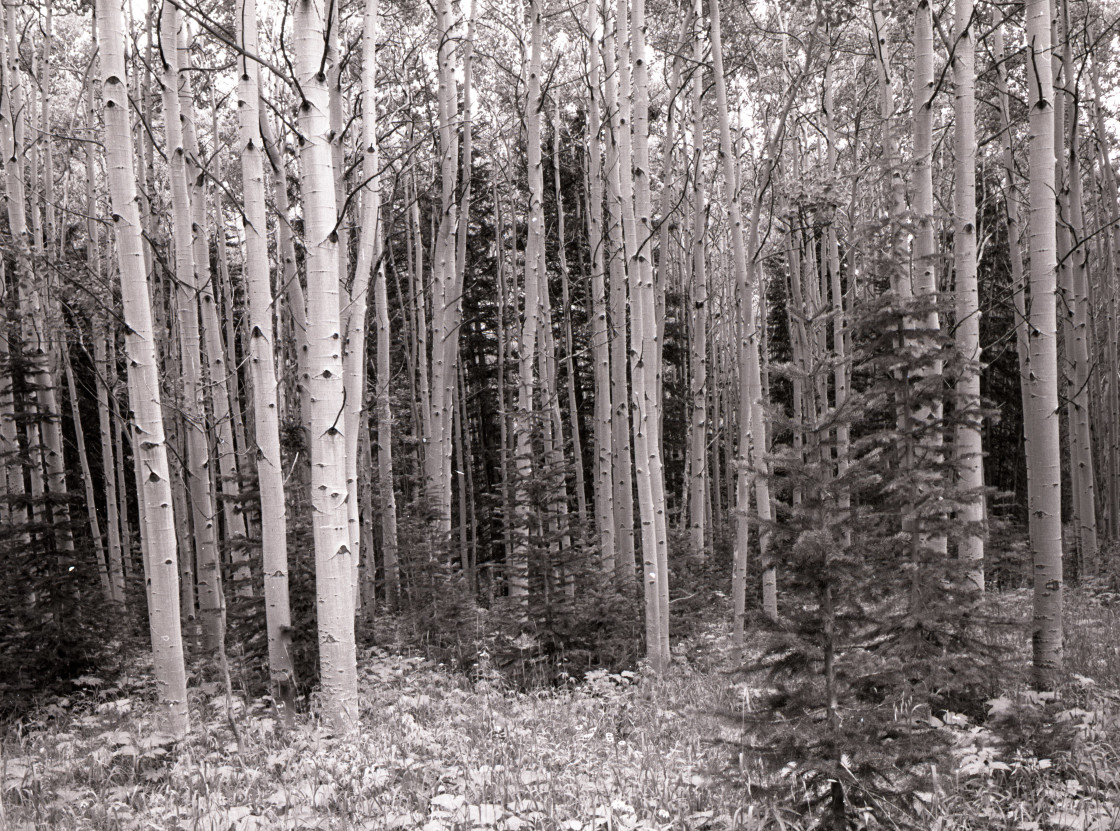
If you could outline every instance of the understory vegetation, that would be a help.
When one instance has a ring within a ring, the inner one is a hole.
[[[452,667],[399,640],[400,620],[377,619],[383,643],[360,656],[361,730],[354,736],[336,737],[319,719],[315,692],[292,726],[280,721],[268,698],[243,694],[233,655],[232,683],[191,680],[191,717],[200,727],[179,744],[152,730],[154,687],[143,651],[73,680],[70,694],[54,694],[3,727],[0,826],[12,829],[362,829],[565,829],[954,829],[1113,829],[1120,822],[1120,595],[1101,582],[1070,591],[1066,612],[1068,682],[1056,695],[1031,692],[1026,677],[1009,668],[966,696],[917,696],[925,678],[899,682],[880,694],[841,702],[834,757],[806,749],[828,731],[823,709],[799,722],[788,715],[790,697],[819,683],[810,673],[778,675],[767,657],[784,636],[777,630],[753,627],[744,664],[731,665],[726,603],[718,595],[688,622],[689,637],[673,642],[673,666],[659,678],[642,666],[557,674],[549,685],[531,687],[529,666],[548,664],[541,641],[525,635],[513,647],[521,656],[502,671],[482,642],[470,667]],[[1027,667],[1028,629],[1024,622],[999,630],[1003,667]],[[991,611],[1007,621],[1027,621],[1031,597],[1023,588],[992,595]]]

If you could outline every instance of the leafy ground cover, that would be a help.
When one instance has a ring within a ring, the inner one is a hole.
[[[897,779],[921,784],[892,791],[839,768],[837,775],[852,796],[844,822],[830,817],[817,785],[801,774],[798,759],[765,760],[747,750],[746,734],[765,721],[769,679],[762,673],[730,673],[725,628],[712,622],[674,649],[674,668],[662,678],[636,672],[592,672],[579,682],[536,692],[514,691],[485,661],[471,678],[419,657],[374,650],[362,656],[362,732],[352,737],[333,737],[310,715],[289,729],[277,721],[267,700],[232,699],[219,684],[201,684],[192,691],[193,734],[178,746],[151,730],[149,680],[140,662],[111,683],[93,675],[79,679],[79,694],[46,702],[32,716],[6,726],[0,747],[0,829],[188,829],[200,831],[299,829],[541,830],[900,828],[904,829],[1120,829],[1120,599],[1106,592],[1073,594],[1068,604],[1070,685],[1057,698],[1034,695],[1013,681],[977,715],[899,709],[893,717],[902,728],[922,731],[939,750]],[[1025,593],[1010,593],[1001,601],[1012,612],[1026,606]],[[1026,655],[1026,638],[1008,646]]]

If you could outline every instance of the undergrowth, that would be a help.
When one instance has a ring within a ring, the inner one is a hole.
[[[742,750],[745,731],[766,720],[766,678],[727,673],[727,632],[711,622],[674,647],[674,667],[660,679],[643,672],[597,670],[532,693],[510,684],[484,651],[469,675],[424,658],[371,649],[361,659],[362,730],[352,737],[334,737],[311,715],[289,730],[276,720],[267,699],[228,699],[218,683],[191,687],[192,735],[177,745],[152,730],[149,668],[134,663],[112,683],[90,674],[75,680],[78,693],[46,702],[32,715],[7,726],[0,745],[0,827],[15,829],[188,829],[200,831],[271,829],[466,829],[591,831],[621,829],[768,829],[798,831],[826,827],[796,758],[776,766]],[[849,828],[986,829],[1102,831],[1120,827],[1120,656],[1120,608],[1108,592],[1069,593],[1067,654],[1070,682],[1056,699],[1030,693],[1013,677],[979,714],[923,711],[918,717],[946,751],[914,765],[914,781],[924,784],[878,805],[873,785],[838,767],[849,793],[864,791],[845,820]],[[1005,593],[1002,605],[1016,615],[1030,604],[1026,593]],[[913,729],[915,713],[899,709],[898,723]],[[1026,661],[1026,638],[1007,642]]]

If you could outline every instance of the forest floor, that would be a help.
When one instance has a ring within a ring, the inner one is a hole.
[[[360,660],[361,732],[336,738],[313,716],[303,716],[290,728],[279,723],[267,701],[244,701],[214,682],[191,688],[192,734],[178,745],[152,731],[152,684],[142,661],[111,682],[90,675],[78,680],[79,693],[43,703],[34,713],[0,731],[0,829],[190,829],[194,831],[251,831],[255,829],[356,829],[626,831],[633,829],[776,829],[847,828],[1087,830],[1120,829],[1120,597],[1070,592],[1067,604],[1068,689],[1049,701],[1018,687],[986,701],[986,714],[895,710],[900,730],[919,730],[931,753],[888,784],[854,775],[844,759],[824,778],[798,758],[769,758],[746,749],[747,735],[766,720],[767,679],[761,674],[730,674],[727,630],[712,621],[674,648],[674,667],[662,677],[630,672],[593,672],[580,682],[531,693],[510,690],[496,672],[483,670],[469,678],[419,657],[369,650]],[[827,810],[830,778],[840,779],[847,795],[846,827]],[[1025,614],[1030,600],[1021,590],[1000,602]],[[1028,660],[1029,641],[1024,634],[1017,647]]]

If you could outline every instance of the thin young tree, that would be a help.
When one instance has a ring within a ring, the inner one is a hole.
[[[977,278],[975,83],[974,3],[970,0],[956,0],[955,11],[956,33],[953,63],[955,94],[955,120],[954,139],[956,159],[954,237],[956,320],[956,345],[965,363],[956,384],[956,403],[963,413],[957,424],[954,445],[961,487],[966,491],[958,516],[966,525],[957,554],[967,567],[966,581],[978,592],[984,589],[984,539],[980,531],[984,513],[981,418],[980,413],[980,313]]]

